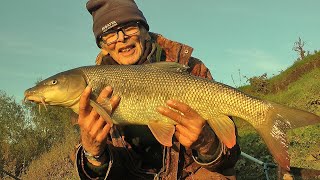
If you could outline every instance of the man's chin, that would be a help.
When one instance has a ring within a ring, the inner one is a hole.
[[[120,60],[121,64],[125,65],[129,65],[136,64],[138,61],[138,59],[134,57],[125,57],[127,58],[123,58]]]

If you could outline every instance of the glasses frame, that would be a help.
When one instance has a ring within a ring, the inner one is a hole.
[[[99,36],[100,42],[102,41],[104,44],[108,45],[108,46],[117,42],[119,37],[119,32],[121,31],[126,37],[130,37],[135,35],[139,33],[140,31],[140,25],[139,21],[137,22],[132,22],[116,28],[117,29],[112,29],[107,31]],[[108,43],[102,38],[109,34],[112,34],[110,33],[115,33],[117,37],[114,41]],[[134,27],[132,26],[137,26],[138,30],[137,32],[127,35],[124,30],[124,29],[130,27]]]

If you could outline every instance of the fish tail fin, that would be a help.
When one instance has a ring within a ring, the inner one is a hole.
[[[266,123],[262,127],[256,128],[264,140],[270,152],[274,157],[281,167],[289,171],[290,169],[290,161],[288,153],[288,144],[287,140],[286,135],[287,130],[308,125],[315,124],[320,122],[320,117],[316,115],[302,110],[291,108],[286,107],[275,103],[270,103],[270,110],[268,110],[266,117]]]
[[[275,120],[276,119],[279,117],[280,117],[287,122],[287,123],[290,127],[288,128],[296,128],[314,124],[320,123],[320,117],[312,113],[302,110],[294,108],[290,108],[282,105],[270,102],[273,108],[274,107],[273,113],[270,113],[270,116],[273,116]]]

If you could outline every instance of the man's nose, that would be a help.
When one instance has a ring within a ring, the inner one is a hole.
[[[125,35],[122,31],[119,31],[118,34],[118,40],[116,41],[120,42],[118,41],[123,42],[126,36]]]

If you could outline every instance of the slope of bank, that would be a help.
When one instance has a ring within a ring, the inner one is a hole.
[[[264,99],[311,112],[320,116],[320,54],[319,53],[309,56],[304,60],[295,63],[289,68],[273,78],[267,80],[269,87],[278,87],[276,91],[271,91],[268,93],[261,93],[254,91],[252,87],[248,86],[240,88],[247,93]],[[291,162],[291,166],[295,167],[320,170],[320,124],[317,124],[288,131],[289,151]],[[266,148],[265,144],[255,130],[248,124],[241,120],[236,119],[236,123],[238,127],[239,131],[241,150],[265,162],[273,162],[273,159]],[[240,177],[243,179],[258,177],[264,177],[263,168],[256,164],[246,161],[248,160],[241,159],[237,165]],[[275,175],[276,171],[271,171],[270,174]],[[246,170],[246,174],[242,172]]]

